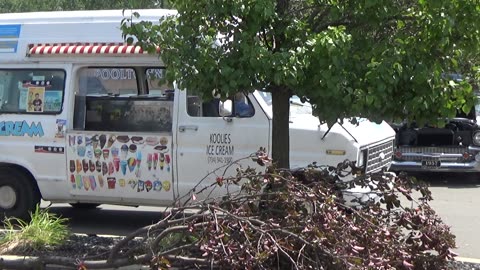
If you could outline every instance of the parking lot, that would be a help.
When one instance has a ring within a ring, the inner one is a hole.
[[[480,213],[479,209],[480,203],[480,174],[427,174],[416,176],[425,180],[430,184],[430,188],[434,199],[431,203],[432,206],[446,224],[450,225],[453,233],[456,237],[457,249],[454,250],[462,257],[475,258],[480,258]]]

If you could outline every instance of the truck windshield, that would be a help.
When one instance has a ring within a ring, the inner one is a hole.
[[[302,102],[300,98],[295,95],[290,98],[290,116],[293,117],[303,115],[311,115],[312,113],[312,107],[310,103],[306,102]],[[272,96],[270,92],[257,91],[259,95],[263,101],[263,105],[266,113],[271,118],[273,114],[272,111]]]

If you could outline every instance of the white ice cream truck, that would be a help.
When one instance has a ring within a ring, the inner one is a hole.
[[[41,199],[53,202],[66,202],[78,206],[91,206],[101,204],[142,205],[167,206],[180,196],[187,194],[207,174],[206,184],[210,184],[222,172],[215,169],[256,152],[261,146],[271,150],[272,117],[271,99],[268,93],[256,92],[243,97],[250,111],[246,115],[222,117],[217,104],[211,100],[205,101],[188,90],[182,91],[159,85],[158,81],[163,75],[164,68],[158,57],[144,53],[139,47],[124,45],[119,28],[123,11],[50,12],[0,15],[0,211],[3,215],[24,217]],[[377,124],[362,120],[358,126],[347,124],[333,126],[326,135],[328,128],[302,107],[291,111],[291,167],[303,167],[316,160],[322,164],[334,165],[347,159],[354,160],[368,172],[373,172],[390,166],[395,133],[387,123]],[[141,10],[142,19],[156,21],[162,15],[172,14],[165,10]],[[252,160],[244,159],[242,165],[253,165]]]

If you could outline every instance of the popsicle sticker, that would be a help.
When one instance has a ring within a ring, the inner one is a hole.
[[[144,191],[145,189],[145,182],[141,180],[138,180],[137,191],[138,192]]]
[[[108,177],[107,180],[108,189],[115,189],[116,183],[116,178],[114,177]]]
[[[108,166],[106,162],[104,162],[106,161],[102,162],[102,174],[105,175],[108,173]]]
[[[99,141],[98,136],[99,135],[94,135],[91,139],[93,148],[96,149],[98,146]]]
[[[113,161],[114,167],[116,172],[119,172],[120,168],[120,158],[116,157],[113,159]]]
[[[158,153],[154,153],[153,156],[153,169],[155,170],[157,169],[157,165],[159,157]]]
[[[81,189],[83,187],[82,176],[80,175],[76,175],[76,185],[77,189]]]
[[[159,164],[161,170],[163,170],[164,166],[165,159],[165,155],[162,153],[160,153]]]
[[[108,164],[108,174],[111,175],[113,174],[115,170],[114,165],[112,161],[111,160]]]
[[[153,187],[153,185],[151,181],[149,180],[148,179],[145,183],[145,188],[148,193]]]
[[[133,179],[130,179],[128,182],[128,183],[132,189],[136,189],[135,188],[137,184],[137,180]]]
[[[124,179],[119,179],[118,183],[119,181],[119,186],[123,188],[124,187],[126,186],[126,180]]]
[[[83,159],[82,162],[83,170],[85,174],[89,169],[89,165],[87,160],[85,159]]]
[[[90,180],[88,176],[83,176],[83,186],[86,191],[88,191],[89,190],[91,186],[90,184]]]
[[[77,185],[76,184],[76,180],[74,175],[72,174],[70,177],[70,181],[72,185],[73,189],[75,189]]]
[[[167,171],[170,172],[170,163],[171,161],[170,156],[171,155],[167,154],[165,156],[165,162],[167,165]]]
[[[95,158],[100,159],[100,158],[102,155],[102,150],[98,148],[95,148],[94,153]]]
[[[150,152],[147,156],[147,162],[148,170],[150,171],[152,168],[152,163],[153,157],[151,153]]]
[[[138,177],[140,177],[140,167],[142,159],[142,154],[139,150],[136,155],[137,156],[136,161],[136,165],[137,167],[135,175]]]
[[[102,175],[98,175],[98,181],[101,188],[105,187],[104,186],[104,180]]]
[[[76,136],[69,135],[69,146],[71,147],[75,146],[75,144]]]
[[[77,159],[76,162],[76,171],[77,173],[81,172],[83,167],[82,168],[82,164],[81,160]]]
[[[153,189],[156,191],[161,191],[162,189],[162,182],[158,180],[156,180],[153,184]]]
[[[103,134],[99,136],[100,148],[103,149],[105,145],[106,141],[106,135]]]
[[[69,168],[71,173],[74,173],[75,171],[75,162],[74,160],[70,160],[69,163]]]
[[[98,159],[95,164],[96,166],[96,171],[100,173],[102,170],[102,164]]]
[[[110,150],[106,148],[107,149],[103,149],[103,157],[106,161],[109,157]]]
[[[93,159],[94,151],[92,145],[87,145],[86,148],[86,156],[91,159],[92,157]]]
[[[95,177],[93,176],[89,176],[90,184],[92,190],[93,192],[96,188],[96,184]]]
[[[86,147],[84,146],[78,146],[77,149],[77,155],[80,157],[84,157],[86,152]]]
[[[90,172],[94,172],[96,168],[95,163],[91,160],[89,160],[89,168]]]

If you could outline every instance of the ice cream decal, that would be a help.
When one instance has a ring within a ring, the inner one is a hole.
[[[119,190],[138,193],[167,192],[171,191],[171,182],[172,176],[171,171],[172,157],[169,144],[171,138],[167,136],[134,136],[110,134],[69,134],[67,151],[69,179],[69,184],[72,189],[78,192],[112,192]]]

